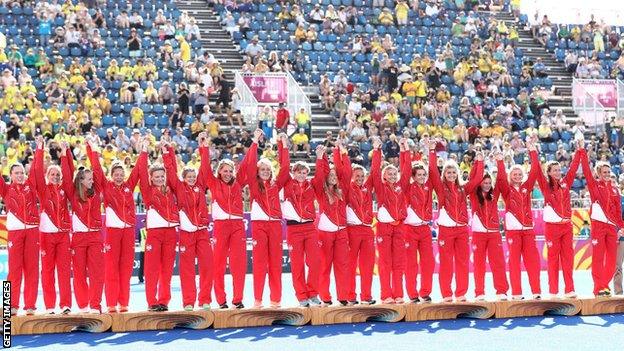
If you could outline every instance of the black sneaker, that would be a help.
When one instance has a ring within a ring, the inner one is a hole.
[[[339,300],[339,302],[341,306],[345,306],[349,305],[349,301],[345,300]]]
[[[159,312],[164,312],[168,311],[168,306],[164,305],[165,304],[160,304],[159,307]]]
[[[229,307],[227,303],[224,303],[219,305],[219,309],[228,309]]]
[[[410,303],[415,304],[419,303],[420,301],[420,300],[417,296],[416,298],[410,299]]]
[[[329,301],[323,301],[321,305],[322,307],[323,305],[323,307],[332,305],[332,301],[331,300]]]
[[[237,309],[243,309],[244,307],[243,303],[241,302],[237,302],[239,303],[233,303],[234,308]]]
[[[63,309],[61,313],[63,315],[67,315],[71,313],[71,309],[67,307]]]
[[[353,301],[349,301],[349,305],[354,306],[354,305],[358,305],[360,303],[356,300],[351,300]]]
[[[151,305],[150,307],[149,305],[148,311],[151,312],[160,312],[160,305]]]
[[[611,295],[611,291],[608,289],[604,289],[600,291],[599,290],[598,296],[601,297],[610,297]]]
[[[431,303],[432,301],[431,297],[429,296],[424,296],[426,297],[421,297],[420,300],[422,303]]]

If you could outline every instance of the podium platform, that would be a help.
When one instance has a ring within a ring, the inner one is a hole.
[[[68,315],[46,315],[24,316],[15,316],[11,317],[11,325],[13,335],[41,334],[58,333],[68,333],[74,331],[81,331],[99,333],[108,331],[112,325],[112,317],[107,314],[72,314]]]
[[[412,304],[406,305],[406,321],[416,321],[441,320],[463,318],[488,319],[494,316],[496,309],[496,303],[492,302],[459,302],[457,303],[444,303]]]
[[[602,298],[586,299],[581,300],[582,304],[581,315],[615,314],[613,313],[624,313],[624,297],[619,296],[619,297]]]
[[[283,308],[277,309],[264,308],[260,309],[242,309],[220,310],[215,310],[214,328],[229,328],[252,327],[276,325],[282,325],[301,326],[309,323],[311,318],[311,312],[309,308]]]
[[[496,311],[495,318],[504,318],[527,317],[550,315],[572,316],[580,313],[582,306],[581,300],[577,299],[549,299],[547,300],[531,300],[509,301],[501,301],[496,303]]]
[[[311,308],[312,316],[312,325],[322,325],[346,323],[360,323],[374,321],[392,323],[402,321],[405,316],[405,305],[399,305],[382,304],[378,305],[360,306],[362,305],[349,306],[325,307],[319,307]]]
[[[111,314],[112,320],[112,332],[123,332],[153,330],[168,330],[176,328],[201,329],[205,329],[209,327],[213,324],[215,317],[212,311],[181,311],[177,312],[149,312],[127,313],[119,313]]]

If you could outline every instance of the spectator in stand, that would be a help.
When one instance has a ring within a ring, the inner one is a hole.
[[[533,75],[540,78],[548,77],[548,75],[546,71],[546,67],[542,60],[542,58],[538,57],[536,62],[533,66]]]
[[[309,137],[311,137],[311,117],[303,106],[295,116],[295,120],[297,125],[297,128],[303,128],[308,136]]]
[[[165,81],[159,89],[158,92],[158,97],[160,104],[167,105],[165,104],[169,104],[174,101],[173,100],[174,96],[174,93],[170,86],[168,81]]]
[[[183,130],[180,126],[176,128],[176,134],[173,136],[172,140],[178,147],[178,151],[182,152],[187,151],[188,145],[189,145],[189,141],[187,137],[183,134]]]
[[[405,0],[398,0],[396,5],[395,8],[395,13],[397,24],[398,26],[406,25],[408,24],[408,20],[409,6]]]
[[[298,133],[294,134],[291,138],[291,140],[293,144],[293,151],[298,152],[305,152],[309,155],[310,151],[309,139],[306,133],[304,128],[299,128]]]
[[[253,37],[250,44],[248,44],[244,51],[245,54],[252,59],[253,62],[256,63],[258,57],[264,54],[264,50],[263,46],[258,43],[258,37]]]
[[[281,133],[285,133],[287,130],[290,120],[290,114],[288,110],[285,106],[283,102],[280,102],[279,105],[278,109],[276,113],[276,127],[278,134]]]

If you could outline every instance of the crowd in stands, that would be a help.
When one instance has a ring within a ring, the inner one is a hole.
[[[510,10],[508,1],[427,0],[338,0],[313,2],[291,1],[209,0],[221,16],[222,23],[247,59],[241,71],[257,73],[287,71],[303,84],[318,85],[323,107],[334,116],[342,129],[336,135],[329,131],[324,140],[312,140],[313,117],[304,111],[288,113],[283,106],[263,109],[257,118],[266,135],[275,135],[292,124],[291,142],[293,151],[311,154],[318,143],[330,147],[338,139],[348,146],[352,162],[370,166],[371,137],[381,136],[386,161],[397,164],[400,137],[409,137],[412,148],[426,150],[418,141],[428,137],[437,138],[440,159],[455,158],[466,177],[476,150],[501,148],[507,164],[528,164],[525,141],[541,141],[542,158],[568,163],[574,150],[572,140],[588,138],[590,158],[610,160],[617,174],[624,160],[622,128],[608,128],[605,134],[589,135],[582,121],[570,126],[562,112],[549,108],[550,81],[539,60],[534,61],[517,48],[518,28],[497,21],[479,9]],[[179,11],[172,0],[149,0],[145,2],[52,0],[28,2],[15,1],[0,7],[0,109],[0,172],[6,178],[9,165],[19,161],[27,165],[32,159],[34,135],[44,134],[52,151],[48,162],[58,162],[59,142],[70,141],[75,158],[82,164],[86,163],[85,142],[88,138],[101,146],[105,168],[118,158],[131,167],[137,154],[141,137],[172,142],[180,153],[179,162],[198,166],[196,135],[205,130],[210,134],[212,161],[224,158],[240,159],[252,142],[248,131],[238,127],[225,131],[221,123],[243,127],[241,116],[237,113],[240,96],[211,52],[202,49],[197,21],[185,11]],[[605,33],[605,52],[621,51],[621,39],[614,47],[609,26],[590,24]],[[275,160],[276,148],[269,140],[260,144],[263,155]],[[585,182],[579,177],[574,188],[581,189]],[[585,199],[583,191],[574,195]]]

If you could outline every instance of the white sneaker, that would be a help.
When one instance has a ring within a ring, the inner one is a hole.
[[[193,311],[194,309],[193,305],[186,305],[185,307],[184,305],[184,310],[188,312]]]
[[[281,308],[281,303],[279,302],[271,301],[270,304],[270,308],[276,309]]]
[[[310,307],[317,307],[321,306],[321,302],[319,298],[316,295],[315,297],[309,298],[308,301]]]
[[[90,308],[87,307],[79,309],[79,313],[86,314],[88,314],[90,310],[88,309]]]
[[[578,297],[576,293],[573,291],[566,293],[564,295],[565,298],[572,299],[576,299]]]
[[[29,316],[35,315],[35,310],[33,309],[26,309],[26,315]]]
[[[475,301],[482,302],[486,301],[486,299],[485,295],[480,295],[475,297]]]
[[[497,294],[497,296],[496,296],[498,301],[507,301],[508,298],[506,294]]]
[[[443,298],[442,302],[447,303],[451,303],[453,302],[453,298],[451,297],[447,297]]]
[[[46,314],[55,314],[55,309],[53,308],[49,308],[51,309],[46,309]]]
[[[465,296],[460,296],[455,298],[455,302],[466,302],[467,300]]]
[[[394,304],[395,302],[396,301],[392,298],[387,298],[383,300],[382,299],[382,304]]]
[[[259,309],[263,308],[263,306],[262,301],[260,301],[256,300],[254,303],[253,308],[255,308]]]
[[[89,310],[89,313],[92,314],[101,314],[101,311],[98,309],[93,309],[93,308]]]
[[[524,297],[521,295],[513,295],[511,298],[511,300],[515,301],[519,301],[524,300]]]
[[[202,309],[206,311],[212,310],[211,309],[211,305],[206,303],[202,305]]]
[[[402,298],[396,298],[394,301],[395,304],[404,304],[404,299]]]

